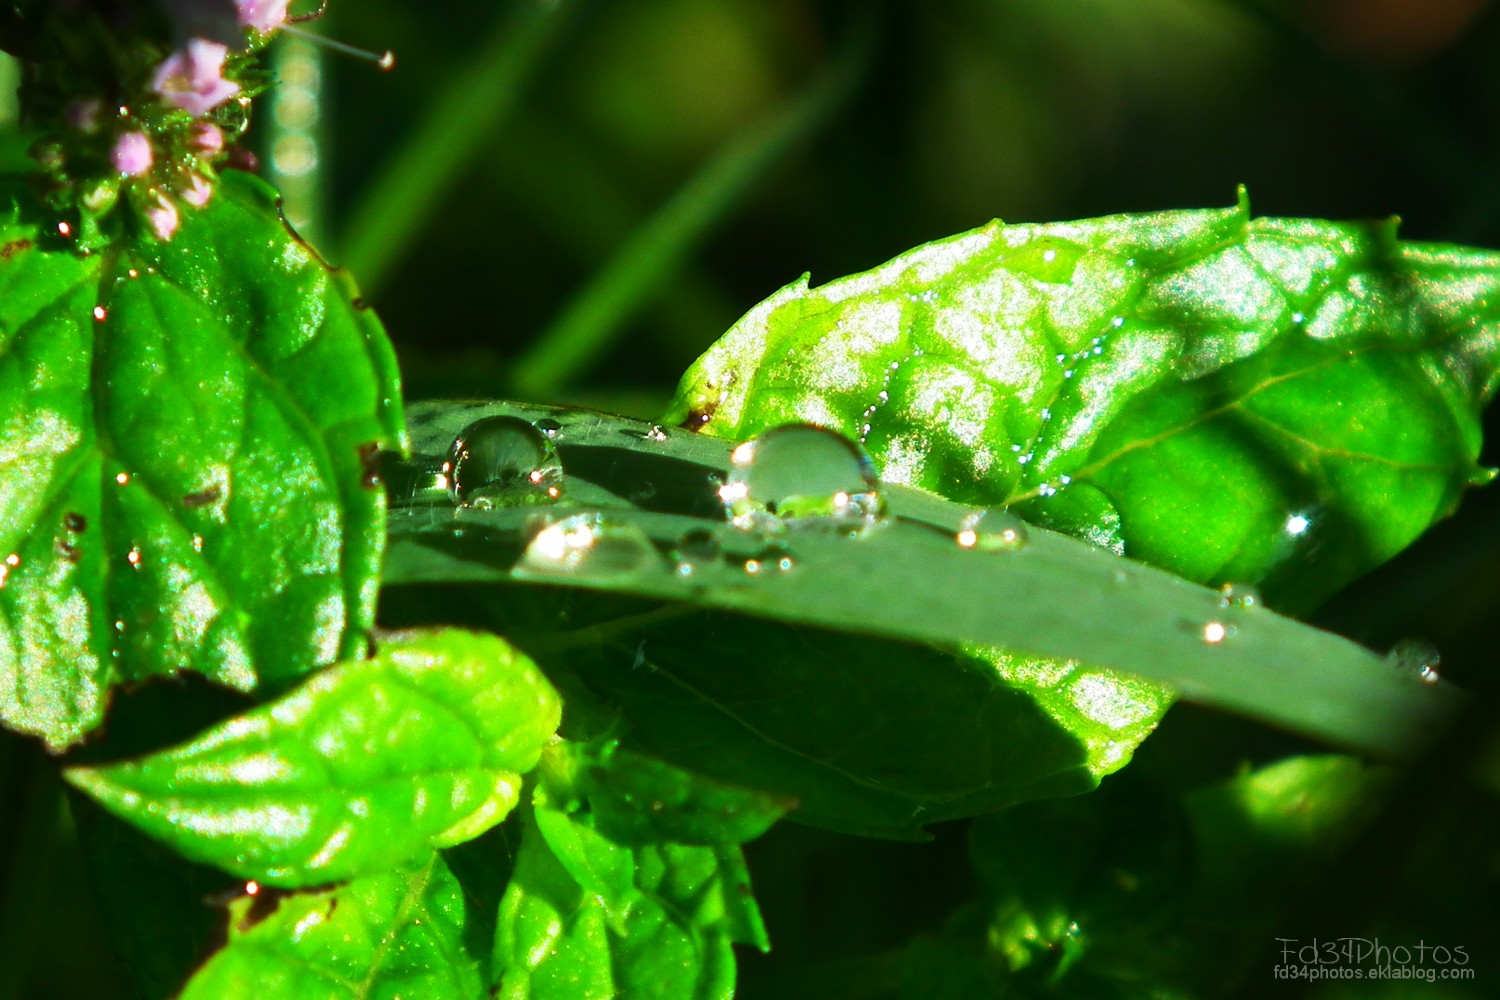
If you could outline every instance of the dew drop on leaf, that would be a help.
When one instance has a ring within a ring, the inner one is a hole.
[[[775,532],[786,526],[831,526],[854,533],[885,519],[885,504],[872,460],[859,446],[831,430],[807,424],[793,424],[776,428],[738,446],[731,455],[731,472],[718,492],[731,523],[740,529]]]
[[[1418,639],[1405,639],[1396,643],[1386,655],[1386,662],[1400,672],[1411,675],[1427,684],[1435,684],[1440,678],[1438,668],[1441,658],[1438,649],[1429,641]]]
[[[691,576],[704,571],[719,559],[721,552],[721,547],[717,538],[711,531],[700,529],[685,532],[673,547],[672,554],[677,574],[681,576]]]
[[[542,418],[535,421],[534,425],[548,440],[555,440],[560,434],[562,430],[562,424],[557,420],[550,418]]]
[[[1201,634],[1204,643],[1211,646],[1216,646],[1223,643],[1234,634],[1234,628],[1219,621],[1209,621],[1203,625]]]
[[[546,433],[527,421],[512,416],[490,416],[475,422],[463,429],[454,440],[444,469],[455,501],[461,505],[485,508],[551,503],[561,496],[564,479],[563,467]]]
[[[1021,550],[1027,545],[1028,535],[1025,523],[1018,517],[1002,508],[996,508],[976,512],[965,517],[954,539],[961,548],[991,552],[1012,552]]]
[[[586,513],[571,516],[544,526],[532,539],[514,568],[523,575],[564,575],[617,576],[632,575],[652,570],[660,565],[660,557],[649,538],[639,527],[610,521],[600,513]]]

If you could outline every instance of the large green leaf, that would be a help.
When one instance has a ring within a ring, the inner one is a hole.
[[[265,919],[253,920],[254,897],[244,896],[230,905],[228,943],[195,974],[181,995],[182,1000],[229,1000],[271,997],[299,1000],[365,1000],[406,996],[435,1000],[477,1000],[484,995],[481,958],[465,947],[465,929],[471,919],[459,883],[439,855],[431,855],[413,867],[369,875],[328,891],[286,896]]]
[[[400,445],[403,435],[393,355],[376,318],[360,304],[347,277],[330,270],[279,218],[271,190],[250,176],[230,173],[205,209],[189,212],[171,242],[142,241],[90,256],[77,254],[14,178],[0,182],[0,720],[62,748],[98,725],[112,684],[190,668],[220,683],[248,691],[264,679],[286,680],[360,650],[371,619],[383,543],[383,498],[369,467],[377,450]]]
[[[739,848],[730,844],[696,846],[668,843],[627,846],[613,841],[596,829],[593,812],[544,780],[538,786],[511,882],[501,903],[494,958],[498,997],[510,1000],[604,1000],[618,996],[675,1000],[729,999],[735,990],[734,942],[769,947]]]
[[[1476,463],[1480,442],[1478,411],[1494,390],[1500,357],[1500,253],[1397,241],[1394,224],[1251,218],[1243,198],[1239,207],[1039,225],[992,225],[915,249],[872,271],[810,289],[805,276],[754,308],[686,373],[668,419],[738,441],[789,421],[810,421],[862,440],[888,480],[923,487],[973,504],[1011,504],[1024,516],[1204,583],[1259,583],[1271,604],[1292,613],[1307,610],[1401,549],[1452,509],[1466,486],[1489,479]]]
[[[414,406],[415,458],[391,479],[397,492],[386,578],[392,584],[448,584],[429,596],[413,585],[389,588],[382,614],[399,622],[463,619],[501,629],[563,685],[571,706],[590,694],[620,708],[629,723],[624,740],[679,767],[798,800],[797,819],[850,832],[915,838],[927,823],[981,812],[1034,797],[1078,793],[1120,766],[1154,724],[1166,699],[1161,683],[1196,699],[1384,755],[1420,744],[1452,703],[1454,692],[1402,674],[1355,645],[1053,532],[1034,530],[1018,552],[962,547],[956,531],[972,509],[905,487],[884,488],[892,519],[853,536],[809,524],[774,536],[729,525],[714,486],[728,469],[730,447],[723,441],[591,412],[503,404]],[[560,469],[540,479],[562,496],[516,506],[455,506],[438,478],[464,428],[497,416],[550,429]],[[547,554],[558,538],[575,550]]]
[[[189,743],[133,762],[65,771],[67,778],[113,812],[194,860],[211,863],[248,878],[280,886],[307,886],[378,872],[477,836],[501,820],[518,803],[521,776],[532,768],[557,727],[561,707],[555,692],[529,661],[493,635],[446,630],[385,635],[374,658],[343,663],[320,673],[286,696],[217,726]]]

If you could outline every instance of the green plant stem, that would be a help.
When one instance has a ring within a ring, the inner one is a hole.
[[[348,223],[342,245],[343,261],[367,292],[376,288],[409,248],[412,236],[431,222],[433,209],[462,169],[494,136],[495,127],[513,110],[531,74],[584,0],[560,0],[554,3],[524,0],[513,15],[502,19],[491,38],[464,69],[455,75],[433,110],[364,194]]]
[[[517,361],[510,390],[520,398],[554,398],[608,345],[629,317],[669,278],[696,244],[750,191],[766,170],[818,130],[852,92],[873,48],[876,27],[872,16],[861,17],[843,50],[808,86],[753,127],[735,136],[690,180],[624,243]]]

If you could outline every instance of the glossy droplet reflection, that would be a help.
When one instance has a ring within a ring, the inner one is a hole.
[[[954,539],[961,548],[983,551],[1006,552],[1020,551],[1028,544],[1028,534],[1026,524],[1018,517],[1001,507],[977,512],[965,517]]]
[[[561,497],[564,478],[563,469],[548,435],[527,421],[512,416],[491,416],[472,423],[455,438],[442,472],[447,479],[453,497],[460,505],[484,508],[550,503]]]
[[[654,546],[644,531],[634,525],[612,522],[600,513],[587,513],[572,516],[545,526],[533,537],[514,569],[525,574],[613,576],[636,574],[659,567],[660,559]]]
[[[731,474],[718,492],[730,520],[738,529],[776,532],[787,526],[832,526],[854,534],[885,519],[885,506],[872,460],[856,444],[831,431],[811,424],[781,426],[738,446],[731,455]]]
[[[1438,649],[1430,642],[1418,639],[1404,639],[1395,644],[1387,654],[1386,663],[1405,674],[1413,676],[1427,684],[1436,684],[1440,678],[1438,669],[1441,659]]]

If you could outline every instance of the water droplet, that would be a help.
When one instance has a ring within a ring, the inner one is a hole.
[[[203,549],[204,540],[203,536],[195,533],[192,537],[192,545],[195,552],[201,553]]]
[[[130,480],[130,476],[128,472],[121,471],[115,475],[115,480],[117,484],[122,486],[128,484]]]
[[[717,537],[713,532],[705,529],[700,529],[686,532],[671,550],[677,573],[682,576],[690,576],[711,566],[720,558],[721,547]]]
[[[76,512],[68,512],[64,518],[64,526],[69,532],[76,533],[84,532],[87,526],[87,520],[83,515]]]
[[[1426,684],[1436,684],[1440,678],[1438,668],[1441,659],[1439,651],[1432,643],[1418,639],[1404,639],[1395,644],[1388,653],[1385,659],[1388,664],[1403,673],[1414,676]]]
[[[534,426],[544,435],[549,439],[555,440],[562,430],[562,426],[560,422],[551,418],[542,418],[535,421]]]
[[[1294,514],[1287,517],[1283,527],[1287,534],[1295,537],[1303,535],[1311,528],[1311,520],[1303,514]]]
[[[1292,323],[1299,325],[1305,321],[1305,317],[1303,313],[1299,312],[1294,312],[1291,316]]]
[[[1219,645],[1234,634],[1234,628],[1218,621],[1209,621],[1202,626],[1202,638],[1205,644],[1212,645]]]
[[[522,573],[549,575],[569,575],[580,574],[611,576],[640,573],[659,565],[660,559],[649,537],[638,526],[609,521],[600,513],[587,513],[572,516],[545,526],[536,534],[515,566]]]
[[[955,537],[957,544],[962,548],[980,551],[1009,552],[1019,551],[1027,545],[1028,535],[1026,524],[1018,517],[1001,507],[973,513],[966,517]]]
[[[666,429],[661,424],[652,424],[643,437],[647,440],[658,443],[665,442],[668,436]]]
[[[92,310],[92,315],[95,321],[103,322],[107,317],[107,311],[105,307],[101,305],[95,305]]]
[[[1078,261],[1087,251],[1087,246],[1054,236],[1041,236],[1008,251],[1002,261],[1003,266],[1023,273],[1037,280],[1050,283],[1065,283],[1072,278]]]
[[[1112,326],[1117,329],[1123,327],[1125,320],[1124,316],[1116,316],[1111,321]]]
[[[744,530],[779,531],[785,525],[799,526],[828,525],[855,532],[883,520],[886,509],[872,461],[858,446],[830,430],[812,425],[798,424],[779,427],[738,446],[731,455],[731,471],[727,481],[718,491],[732,524]]]
[[[142,554],[139,547],[132,547],[127,554],[127,561],[131,567],[138,570],[140,568],[142,560]]]
[[[448,477],[454,499],[461,505],[485,508],[549,503],[562,496],[563,468],[547,435],[529,422],[512,416],[491,416],[470,424],[454,440],[443,472]]]
[[[1235,608],[1248,610],[1259,607],[1262,603],[1261,595],[1256,588],[1250,585],[1230,582],[1222,585],[1219,589],[1219,607],[1227,609]]]

